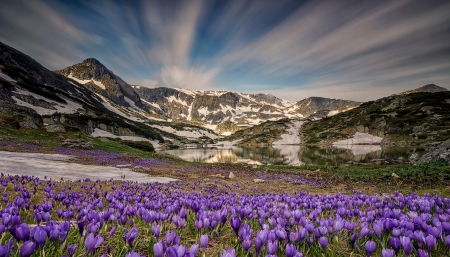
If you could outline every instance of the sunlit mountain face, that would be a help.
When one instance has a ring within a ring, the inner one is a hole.
[[[18,0],[14,1],[2,1],[0,12],[0,41],[30,55],[51,70],[59,70],[89,58],[95,58],[131,85],[146,87],[164,87],[197,90],[271,94],[279,98],[294,101],[314,96],[352,100],[361,102],[371,100],[431,83],[448,88],[450,79],[450,15],[450,3],[446,1],[324,1],[209,1],[205,0],[183,1],[32,1]]]

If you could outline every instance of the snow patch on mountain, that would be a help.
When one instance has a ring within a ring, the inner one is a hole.
[[[0,69],[0,78],[4,79],[4,80],[12,82],[16,82],[17,81],[13,79],[6,74],[2,73]]]
[[[344,145],[365,145],[376,144],[380,144],[383,139],[382,137],[374,136],[367,133],[356,132],[354,136],[351,138],[343,140],[340,140],[333,143],[333,146]]]
[[[153,146],[155,150],[159,150],[160,148],[159,141],[157,140],[150,140],[146,138],[142,137],[134,136],[118,136],[111,133],[98,128],[95,128],[93,133],[91,135],[94,137],[104,137],[115,138],[119,138],[123,140],[136,141],[143,141],[150,142]]]
[[[290,122],[289,126],[285,131],[285,133],[281,135],[281,139],[277,141],[273,142],[273,145],[291,145],[300,144],[301,142],[300,136],[299,133],[301,127],[304,123],[304,121],[294,121]]]
[[[72,76],[72,74],[69,74],[67,77],[76,81],[81,84],[85,84],[91,82],[92,82],[96,85],[102,89],[104,89],[105,91],[106,88],[104,84],[98,81],[92,80],[81,80],[77,78]]]
[[[150,126],[161,130],[181,137],[185,137],[191,139],[196,139],[201,137],[206,136],[212,139],[216,139],[219,137],[215,134],[211,133],[208,131],[200,129],[196,129],[188,127],[184,127],[184,130],[177,130],[173,128],[168,126],[155,125],[151,124],[153,125],[148,125]]]
[[[40,115],[50,115],[57,112],[69,114],[76,113],[78,109],[83,109],[82,105],[66,99],[67,104],[60,103],[55,101],[33,93],[20,89],[15,89],[17,90],[12,92],[18,94],[31,96],[36,99],[45,101],[49,103],[54,103],[53,107],[57,110],[49,109],[39,106],[35,106],[31,104],[21,100],[14,96],[11,97],[16,101],[16,104],[33,109]]]

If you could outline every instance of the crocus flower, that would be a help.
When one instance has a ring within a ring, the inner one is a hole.
[[[153,246],[153,253],[155,257],[163,257],[164,255],[164,247],[162,242],[160,241],[156,243]]]
[[[328,238],[326,237],[320,237],[319,242],[319,243],[323,250],[325,250],[328,245]]]
[[[139,254],[140,253],[134,252],[129,252],[124,256],[127,257],[144,257]]]
[[[201,234],[200,240],[200,244],[203,249],[204,252],[208,244],[208,235],[206,234],[202,235]]]
[[[291,244],[287,244],[286,247],[286,249],[285,254],[286,252],[286,257],[294,257],[297,251],[296,247],[295,246]]]
[[[25,241],[27,242],[24,242],[20,249],[20,256],[23,257],[30,257],[32,255],[36,248],[36,244],[34,242],[30,241]]]
[[[68,250],[67,248],[70,257],[72,257],[74,254],[77,248],[77,245],[75,244],[68,246]]]
[[[427,252],[421,249],[418,249],[418,256],[421,257],[428,257],[429,256]]]
[[[431,252],[436,243],[436,239],[433,235],[429,234],[425,239],[425,244],[426,244],[429,251]]]
[[[243,243],[243,247],[245,252],[249,252],[248,251],[250,248],[252,244],[252,242],[251,238],[247,238],[245,239],[244,239]]]
[[[368,240],[370,241],[367,241],[365,245],[366,255],[368,257],[370,257],[375,250],[376,248],[376,243],[374,241]]]
[[[382,257],[393,257],[394,255],[394,251],[391,249],[387,249],[383,248],[382,251]]]
[[[230,224],[232,228],[236,234],[237,236],[241,225],[241,219],[236,216],[232,216],[230,220]]]
[[[166,242],[168,245],[172,244],[176,236],[176,235],[175,231],[167,231],[166,234]]]
[[[395,253],[398,253],[399,249],[400,251],[401,244],[400,240],[396,237],[391,237],[389,241],[390,244],[393,249],[394,249]]]
[[[198,244],[194,244],[190,247],[189,252],[191,256],[192,257],[197,255],[199,249],[199,245]]]
[[[277,241],[275,241],[269,240],[267,243],[267,252],[270,254],[276,254],[277,250]]]
[[[34,227],[32,231],[31,232],[33,238],[36,243],[38,248],[42,248],[43,247],[45,243],[47,238],[47,234],[45,230],[40,226],[39,225],[35,227]]]
[[[160,235],[161,229],[160,225],[156,224],[154,225],[153,225],[151,230],[153,234],[156,238],[156,240],[158,240]]]
[[[100,246],[103,241],[103,237],[100,234],[94,237],[94,234],[90,233],[89,233],[85,240],[86,251],[86,255],[90,253],[90,252],[94,252],[95,249],[99,246]]]
[[[138,235],[138,229],[137,227],[133,227],[128,233],[126,237],[128,243],[130,247],[131,248],[132,248],[133,242],[137,237]]]
[[[234,249],[230,248],[227,248],[229,249],[223,251],[220,255],[220,257],[236,257],[236,253]]]
[[[108,237],[112,237],[116,231],[117,227],[115,226],[113,227],[111,228],[113,229],[111,229]]]

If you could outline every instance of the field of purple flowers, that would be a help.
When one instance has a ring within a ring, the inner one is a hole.
[[[139,158],[101,151],[56,149],[42,149],[38,146],[10,144],[5,142],[0,145],[1,150],[42,151],[74,155],[80,163],[107,165],[132,164],[135,170],[148,171],[162,166],[165,172],[178,168],[177,174],[197,174],[199,179],[191,179],[169,184],[146,184],[134,182],[81,180],[72,182],[41,179],[30,176],[13,176],[2,174],[0,178],[0,187],[3,191],[0,207],[0,256],[120,256],[154,256],[158,257],[211,256],[396,256],[448,256],[450,252],[450,199],[437,194],[403,194],[399,192],[371,194],[359,192],[333,193],[325,188],[333,187],[334,183],[294,174],[253,171],[253,175],[267,182],[258,187],[248,182],[239,183],[208,176],[212,173],[226,175],[230,170],[212,170],[208,167],[192,166],[181,167],[157,160]],[[271,190],[287,183],[294,186],[288,193]],[[302,185],[324,191],[316,194],[300,190]],[[238,177],[246,170],[233,170]]]

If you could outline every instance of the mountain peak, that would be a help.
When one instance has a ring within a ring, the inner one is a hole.
[[[104,66],[101,62],[94,58],[88,58],[84,60],[83,59],[82,64],[99,65]]]
[[[423,86],[412,90],[406,91],[400,94],[408,94],[422,92],[427,92],[431,93],[448,91],[446,88],[438,86],[434,84],[428,84]]]

